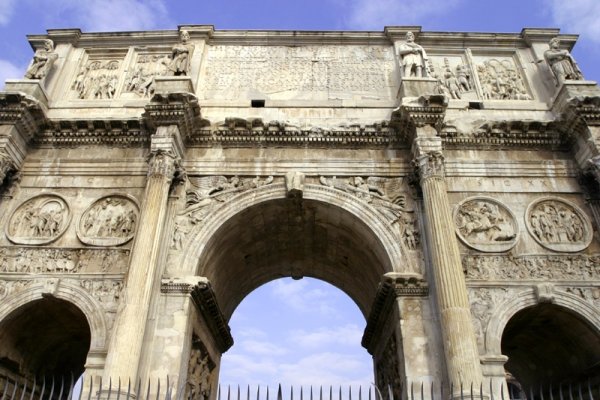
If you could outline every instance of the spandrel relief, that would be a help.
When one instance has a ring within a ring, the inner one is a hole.
[[[139,54],[132,71],[128,74],[125,80],[124,92],[132,93],[139,97],[148,98],[154,94],[154,77],[166,75],[168,65],[171,60],[168,55],[144,54]]]
[[[428,61],[429,76],[437,80],[437,88],[438,94],[443,94],[453,99],[476,99],[478,98],[474,81],[475,77],[468,63],[459,56],[451,56],[441,57],[431,57]]]
[[[484,100],[531,100],[532,97],[526,85],[523,75],[512,57],[502,57],[490,58],[476,57],[475,61],[477,74],[481,87],[482,96]]]
[[[563,200],[552,198],[543,198],[531,203],[526,212],[526,224],[530,234],[539,244],[548,249],[556,251],[573,252],[580,251],[588,247],[592,239],[592,227],[590,221],[582,210],[576,206]]]
[[[464,200],[455,207],[454,214],[454,219],[457,229],[457,234],[461,241],[468,246],[480,251],[487,252],[496,252],[507,251],[513,247],[516,243],[518,238],[518,227],[515,217],[508,208],[493,199],[479,197]]]
[[[76,92],[76,97],[80,99],[90,99],[101,100],[112,99],[116,96],[119,79],[120,60],[90,60],[81,67],[71,87],[72,90]]]
[[[6,228],[6,235],[13,243],[34,245],[50,243],[60,237],[65,231],[70,223],[71,215],[67,202],[61,197],[57,195],[39,195],[28,200],[19,206],[13,213],[10,218]]]
[[[96,201],[85,211],[79,221],[77,228],[77,233],[80,240],[84,243],[99,246],[111,246],[124,244],[133,238],[138,221],[139,209],[134,200],[126,196],[114,194],[116,195],[107,196]]]
[[[409,193],[407,182],[402,178],[364,177],[356,176],[339,178],[335,176],[331,177],[320,176],[319,180],[322,185],[346,192],[376,208],[394,226],[405,247],[410,250],[417,250],[420,242],[420,236],[414,211],[413,200]]]

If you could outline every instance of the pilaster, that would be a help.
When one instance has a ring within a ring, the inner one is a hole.
[[[471,384],[478,386],[482,381],[482,374],[474,330],[471,321],[471,315],[466,286],[447,191],[442,140],[436,133],[443,120],[447,102],[443,96],[421,97],[418,104],[401,106],[398,111],[399,118],[412,133],[412,149],[418,180],[422,191],[429,258],[431,262],[431,270],[434,282],[434,290],[439,314],[448,379],[458,391],[452,394],[453,398],[461,396],[460,385],[468,388]]]

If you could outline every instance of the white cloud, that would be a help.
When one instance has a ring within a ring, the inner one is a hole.
[[[19,79],[23,78],[24,74],[24,69],[21,68],[8,61],[0,59],[0,87],[3,87],[6,79]]]
[[[299,330],[292,332],[290,339],[294,344],[304,347],[311,348],[317,348],[335,344],[356,347],[361,341],[363,330],[356,325],[352,324],[347,324],[349,325],[331,328],[323,328],[310,332],[302,330]]]
[[[561,27],[563,31],[571,33],[579,33],[587,39],[596,42],[600,42],[600,2],[597,0],[571,0],[567,1],[559,0],[552,0],[550,3],[551,12],[554,23]]]
[[[442,16],[449,10],[457,6],[463,0],[351,0],[344,3],[344,6],[347,10],[347,18],[344,24],[350,29],[372,29],[381,30],[381,26],[392,25],[410,25],[414,24],[421,25],[425,23],[427,18],[435,16]]]
[[[242,351],[245,351],[247,353],[266,356],[280,356],[286,354],[287,350],[283,347],[277,345],[266,341],[254,340],[243,340],[240,344]]]
[[[165,0],[89,0],[85,1],[77,0],[59,0],[54,2],[51,19],[55,20],[59,24],[63,24],[67,20],[87,31],[126,31],[147,30],[159,28],[171,28],[175,25],[170,19]]]
[[[282,302],[296,311],[303,312],[317,313],[321,315],[331,315],[335,313],[335,308],[328,300],[329,295],[326,290],[316,287],[309,287],[309,280],[304,280],[300,281],[284,280],[281,279],[274,282],[272,292]]]
[[[15,3],[15,0],[0,0],[0,25],[7,25],[11,20],[12,15],[13,15]]]

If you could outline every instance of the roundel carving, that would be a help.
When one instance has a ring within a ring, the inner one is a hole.
[[[564,200],[553,198],[541,198],[530,204],[526,212],[526,224],[530,233],[537,242],[544,247],[554,251],[569,252],[576,252],[585,249],[590,243],[592,239],[592,226],[585,214],[580,208],[573,204]]]
[[[507,251],[515,245],[518,239],[518,226],[515,218],[511,211],[505,206],[499,202],[491,198],[481,197],[477,197],[464,200],[457,205],[454,211],[454,219],[457,229],[457,234],[461,241],[468,246],[483,252],[498,252]]]
[[[139,209],[136,202],[131,197],[124,195],[116,194],[101,198],[91,204],[81,217],[77,226],[77,234],[80,240],[84,243],[97,246],[111,246],[123,244],[127,242],[133,238],[138,222]]]
[[[71,216],[70,210],[65,200],[60,196],[53,194],[45,194],[36,196],[24,202],[12,213],[5,231],[9,240],[15,243],[33,245],[46,244],[52,242],[61,236],[66,230],[70,222]]]

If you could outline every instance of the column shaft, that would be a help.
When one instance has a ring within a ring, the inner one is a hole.
[[[174,159],[168,155],[160,154],[154,156],[150,163],[150,171],[146,186],[136,238],[132,251],[131,259],[124,294],[113,330],[111,338],[104,376],[105,380],[111,377],[115,382],[119,377],[123,382],[131,378],[133,383],[137,378],[138,367],[142,349],[145,329],[155,277],[160,266],[159,259],[160,241],[166,214],[169,189],[174,169]]]

